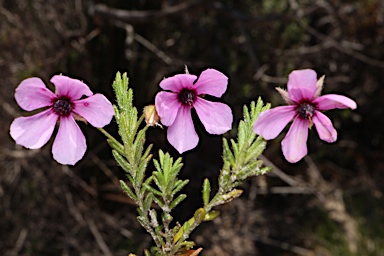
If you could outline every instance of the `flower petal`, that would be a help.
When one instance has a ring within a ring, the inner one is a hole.
[[[317,109],[320,110],[328,110],[337,108],[340,109],[345,109],[347,108],[356,109],[357,105],[356,102],[349,98],[341,95],[331,94],[327,94],[329,95],[324,95],[317,98],[312,102],[317,104]]]
[[[53,109],[49,109],[34,115],[27,117],[20,117],[15,119],[12,123],[10,127],[10,133],[11,137],[15,140],[17,144],[21,145],[27,148],[34,149],[40,148],[45,145],[52,135],[56,122],[59,116],[51,110]]]
[[[318,111],[315,111],[315,115],[312,118],[312,120],[315,125],[317,131],[321,140],[325,141],[329,143],[335,142],[337,138],[337,132],[333,126],[331,121],[327,116],[322,113]]]
[[[228,81],[228,77],[226,76],[222,73],[214,69],[207,69],[201,73],[197,81],[194,85],[198,95],[206,94],[211,95],[216,97],[220,97],[223,95],[227,88]]]
[[[233,117],[232,112],[229,106],[225,104],[216,102],[211,102],[203,99],[198,96],[195,102],[194,101],[194,106],[199,117],[205,128],[208,133],[213,134],[222,134],[226,132],[232,128]]]
[[[179,92],[180,91],[184,88],[189,88],[189,89],[193,87],[193,82],[198,78],[194,75],[188,74],[179,74],[174,76],[173,76],[162,80],[159,85],[162,89],[171,91],[175,92]]]
[[[167,138],[169,142],[180,154],[184,152],[192,149],[196,147],[198,143],[199,139],[194,127],[191,115],[191,110],[189,106],[180,107],[176,118],[172,125],[168,127]]]
[[[111,122],[114,114],[114,110],[112,105],[109,101],[104,95],[100,94],[95,94],[88,98],[72,102],[74,103],[73,113],[74,112],[78,114],[84,118],[92,125],[99,128],[103,127]]]
[[[296,102],[300,102],[302,100],[311,100],[316,92],[317,75],[315,71],[310,69],[306,69],[302,70],[296,70],[291,72],[288,79],[287,87],[290,99]]]
[[[286,136],[281,143],[282,147],[283,154],[287,161],[293,163],[297,162],[303,158],[307,153],[307,147],[306,143],[308,138],[308,120],[297,117],[293,122]]]
[[[255,123],[253,128],[255,133],[261,135],[264,139],[268,140],[276,138],[281,132],[288,123],[293,119],[296,114],[295,110],[295,106],[282,106],[267,110],[261,113]]]
[[[180,106],[181,108],[181,103],[179,102],[177,98],[177,94],[168,92],[158,92],[155,98],[155,103],[156,109],[160,118],[161,123],[166,126],[169,126],[173,124],[178,113]]]
[[[81,159],[84,155],[87,147],[85,138],[82,132],[72,116],[63,117],[63,115],[60,120],[60,124],[58,132],[53,144],[52,151],[54,159],[58,162],[65,165],[73,165]]]
[[[66,76],[62,75],[56,75],[52,77],[50,81],[55,85],[56,89],[56,93],[60,98],[60,96],[64,96],[68,97],[72,100],[76,100],[80,99],[83,95],[90,96],[94,94],[92,92],[86,84],[81,81],[77,79],[70,78]]]
[[[48,89],[40,78],[32,77],[34,78],[29,78],[22,81],[16,89],[15,98],[19,106],[26,111],[30,111],[44,107],[52,105],[52,100],[57,97],[53,92]]]

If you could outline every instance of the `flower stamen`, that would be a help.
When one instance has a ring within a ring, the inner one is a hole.
[[[311,120],[313,115],[314,115],[315,110],[315,106],[313,104],[306,102],[299,104],[296,110],[299,115],[303,118],[310,120]]]
[[[59,115],[64,116],[68,116],[71,112],[73,107],[73,103],[70,100],[70,99],[63,97],[56,99],[53,102],[53,110]]]
[[[183,105],[187,105],[192,106],[196,99],[197,95],[196,91],[194,90],[183,88],[178,94],[178,99]]]

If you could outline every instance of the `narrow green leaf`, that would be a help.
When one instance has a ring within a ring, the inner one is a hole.
[[[184,234],[184,230],[183,226],[179,228],[177,232],[173,238],[173,242],[174,244],[180,240],[183,236]]]
[[[150,160],[152,156],[151,154],[150,156],[148,156],[146,160],[142,161],[138,167],[136,172],[135,183],[137,187],[141,187],[141,185],[145,176],[145,173],[147,165]]]
[[[247,154],[245,158],[245,163],[250,162],[254,160],[265,150],[267,143],[266,141],[262,139],[263,138],[259,136],[256,141],[252,144],[250,148],[248,149]]]
[[[148,126],[144,126],[146,127],[139,131],[139,132],[136,136],[136,138],[133,144],[133,148],[136,153],[135,157],[135,161],[139,162],[141,155],[142,157],[144,147],[146,131]],[[135,134],[134,132],[133,134]]]
[[[164,154],[162,150],[159,150],[159,155],[160,165],[163,166],[164,166]]]
[[[158,196],[162,197],[163,194],[159,191],[155,189],[149,185],[144,183],[143,186],[144,187],[149,191]]]
[[[124,181],[120,180],[120,185],[123,190],[130,198],[136,202],[138,201],[137,198],[133,192],[127,185]]]
[[[147,185],[149,185],[153,180],[153,176],[149,176],[145,181],[144,183]]]
[[[133,177],[132,173],[133,174],[132,166],[125,160],[123,156],[119,154],[116,150],[112,150],[112,153],[114,157],[117,162],[122,168],[122,169],[128,173],[130,173]]]
[[[267,166],[262,168],[258,171],[258,175],[264,175],[269,172],[273,169],[271,166]]]
[[[150,144],[147,148],[142,156],[141,160],[142,162],[144,158],[145,159],[150,155],[153,145],[154,144]]]
[[[113,105],[114,110],[115,114],[115,119],[117,123],[118,125],[120,121],[120,113],[119,108],[115,105]]]
[[[107,139],[108,144],[110,145],[112,149],[116,150],[119,154],[123,155],[125,154],[123,145],[118,142],[117,140]]]
[[[239,156],[239,148],[235,141],[232,139],[230,140],[231,144],[235,159],[237,159]]]
[[[174,168],[180,170],[182,167],[183,166],[182,159],[180,156],[173,164]]]
[[[204,209],[205,208],[199,208],[199,209],[195,211],[194,216],[194,223],[199,224],[203,221],[206,213]]]
[[[243,118],[244,122],[250,122],[251,120],[251,116],[249,114],[248,108],[245,104],[243,107]],[[252,104],[253,103],[255,102],[251,102],[251,106]]]
[[[239,189],[235,189],[226,194],[222,195],[218,198],[214,204],[214,205],[218,205],[227,203],[240,196],[243,192],[243,191]]]
[[[152,193],[148,193],[146,197],[145,198],[143,206],[144,206],[144,211],[148,211],[150,208],[153,201],[153,197],[154,197]]]
[[[203,198],[204,206],[208,205],[210,198],[211,187],[210,184],[209,180],[207,178],[204,180],[203,187]]]
[[[163,170],[161,169],[159,161],[157,159],[153,159],[154,165],[157,171],[160,172]]]
[[[123,113],[121,113],[120,116],[119,129],[119,133],[122,139],[124,148],[125,156],[129,156],[130,150],[132,143],[132,139],[127,128],[128,126],[126,119],[127,119],[126,115]]]
[[[171,203],[169,207],[171,211],[173,209],[187,197],[188,196],[184,194],[180,194],[176,199],[174,199],[172,203]]]
[[[123,145],[119,142],[112,136],[102,128],[98,128],[98,130],[104,134],[107,138],[107,141],[111,147],[117,151],[121,154],[124,155],[124,150]]]
[[[210,211],[211,212],[205,214],[203,222],[204,221],[211,221],[218,217],[220,214],[220,212],[219,211],[215,211],[214,210]]]
[[[235,164],[235,159],[232,152],[229,147],[228,142],[229,141],[225,138],[223,138],[223,153],[224,161],[227,162],[229,162],[233,167]]]
[[[253,109],[251,106],[251,113],[256,116],[256,120],[257,119],[259,114],[263,111],[263,108],[267,107],[268,103],[265,107],[264,104],[264,103],[260,96],[257,101],[256,106],[254,101],[253,103],[252,101],[253,105]]]
[[[179,180],[178,180],[175,185],[175,188],[173,190],[171,195],[173,196],[178,192],[186,185],[189,183],[189,180],[183,180],[185,181]]]
[[[144,195],[147,190],[147,187],[145,186],[149,186],[149,185],[152,181],[153,180],[153,176],[151,176],[147,178],[143,184],[140,190],[140,194],[143,195]]]
[[[132,176],[128,173],[126,173],[126,176],[131,184],[134,184],[134,181]]]
[[[244,166],[235,174],[238,181],[239,180],[244,180],[252,176],[254,176],[258,174],[258,172],[260,169],[262,162],[261,160],[256,160],[255,158],[255,161],[253,161]]]
[[[157,197],[153,197],[153,199],[158,206],[163,209],[164,207],[164,203],[160,201]]]
[[[237,143],[240,149],[246,144],[248,138],[246,138],[246,128],[243,120],[241,120],[238,127],[238,143]]]
[[[219,179],[219,189],[225,189],[230,181],[230,167],[228,162],[224,162],[223,168],[220,172]]]
[[[159,172],[153,172],[153,175],[154,179],[153,179],[156,185],[162,193],[165,193],[165,186],[164,188],[165,183],[162,176]]]
[[[116,98],[117,102],[119,106],[122,105],[123,102],[121,98],[122,98],[123,93],[121,92],[122,88],[121,80],[121,76],[120,72],[117,72],[115,79],[112,85],[113,89],[115,90]]]

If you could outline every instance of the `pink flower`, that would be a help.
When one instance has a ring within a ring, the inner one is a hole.
[[[331,143],[336,141],[337,137],[337,133],[332,124],[330,119],[320,111],[328,110],[337,108],[342,109],[350,108],[353,109],[357,108],[356,102],[344,96],[331,94],[320,96],[324,80],[324,76],[317,81],[316,71],[309,69],[297,70],[290,73],[287,86],[288,92],[276,87],[289,106],[280,106],[261,113],[254,125],[254,131],[267,140],[274,139],[284,128],[291,120],[294,120],[287,134],[281,143],[283,154],[287,161],[294,163],[302,159],[307,153],[307,148],[306,143],[308,136],[308,129],[314,124],[321,140]]]
[[[109,124],[114,114],[113,106],[102,94],[93,94],[87,85],[77,79],[73,79],[62,75],[56,75],[51,78],[51,82],[56,86],[56,94],[48,90],[42,80],[36,77],[23,80],[17,88],[15,94],[15,98],[19,106],[26,111],[30,111],[45,108],[42,112],[36,114],[28,117],[20,117],[15,119],[11,125],[10,130],[11,137],[19,144],[27,148],[34,149],[40,148],[45,145],[52,135],[56,122],[60,122],[59,129],[52,148],[53,157],[58,163],[73,165],[82,158],[86,150],[86,143],[85,138],[75,120],[84,120],[96,127],[102,127]],[[81,99],[83,95],[89,98]]]
[[[199,139],[194,127],[191,115],[191,109],[195,108],[197,114],[204,126],[207,132],[211,134],[222,134],[231,129],[233,118],[230,107],[222,103],[207,101],[201,97],[206,94],[217,97],[221,97],[227,88],[228,79],[225,75],[218,71],[213,69],[208,69],[203,71],[198,79],[195,75],[187,74],[180,74],[165,79],[160,82],[160,87],[171,92],[160,92],[156,95],[155,102],[156,108],[163,124],[168,127],[167,136],[169,143],[177,149],[180,154],[196,147],[198,143]]]

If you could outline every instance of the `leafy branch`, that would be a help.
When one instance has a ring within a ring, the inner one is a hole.
[[[118,72],[112,86],[116,95],[117,106],[114,106],[115,114],[115,118],[118,125],[119,134],[123,142],[123,145],[101,128],[100,131],[106,135],[108,142],[112,148],[112,152],[114,157],[117,162],[125,172],[127,177],[131,184],[131,187],[121,180],[120,185],[124,191],[138,206],[137,210],[139,215],[137,218],[140,223],[152,237],[156,245],[160,247],[162,243],[153,226],[153,222],[150,215],[150,210],[153,194],[147,193],[145,184],[149,184],[152,180],[152,176],[144,181],[145,175],[145,171],[152,156],[150,152],[153,145],[149,145],[146,149],[144,146],[147,127],[139,129],[144,119],[142,114],[138,119],[138,111],[133,105],[133,93],[132,89],[128,88],[128,79],[126,73],[122,75]]]
[[[153,162],[156,169],[148,178],[145,178],[145,172],[152,157],[151,151],[152,144],[145,148],[145,137],[148,126],[140,129],[140,126],[144,119],[144,114],[138,118],[138,111],[133,105],[133,93],[132,89],[128,88],[128,79],[126,74],[117,73],[116,78],[112,86],[116,95],[117,106],[114,106],[115,113],[115,117],[123,144],[118,141],[103,129],[99,129],[107,138],[108,142],[112,148],[112,152],[115,159],[125,172],[130,184],[120,180],[120,184],[125,193],[137,204],[138,217],[137,218],[139,222],[153,238],[156,246],[151,248],[152,253],[156,255],[169,255],[172,247],[172,242],[175,232],[174,230],[170,230],[169,226],[173,218],[170,213],[176,206],[186,198],[185,194],[175,195],[190,181],[186,180],[179,180],[177,177],[183,165],[179,157],[175,162],[168,153],[164,154],[160,149],[159,154],[159,160],[154,159]],[[162,211],[161,220],[161,225],[159,222],[156,209],[151,206],[156,203]],[[151,255],[147,249],[144,255]],[[155,186],[151,185],[153,182]]]
[[[265,174],[271,170],[271,167],[262,167],[263,161],[257,159],[266,147],[266,141],[261,137],[256,135],[253,131],[253,125],[261,112],[270,108],[269,104],[264,105],[263,101],[259,97],[257,104],[251,101],[250,109],[245,105],[243,109],[244,117],[239,123],[238,130],[237,142],[232,139],[228,140],[223,137],[223,158],[224,162],[218,180],[219,187],[217,192],[214,197],[210,199],[211,188],[209,180],[205,179],[203,186],[203,196],[204,207],[197,210],[192,218],[183,224],[179,229],[174,238],[175,245],[173,249],[175,252],[182,249],[191,232],[203,221],[209,221],[215,219],[219,214],[219,212],[212,210],[213,207],[227,203],[240,196],[243,191],[236,188],[249,177],[261,175]]]
[[[172,210],[186,198],[185,194],[176,195],[190,180],[179,180],[177,177],[183,165],[179,157],[175,162],[173,159],[168,153],[164,154],[160,149],[159,154],[159,161],[154,158],[154,163],[156,170],[152,173],[153,180],[157,188],[145,183],[145,185],[148,190],[153,195],[152,198],[161,209],[162,211],[162,226],[157,225],[156,231],[161,238],[163,248],[152,248],[152,252],[158,255],[174,255],[169,252],[171,252],[173,245],[172,240],[175,234],[175,230],[171,230],[169,226],[174,217],[170,214]],[[156,213],[153,209],[152,212],[155,216]],[[165,242],[163,241],[164,236]]]

